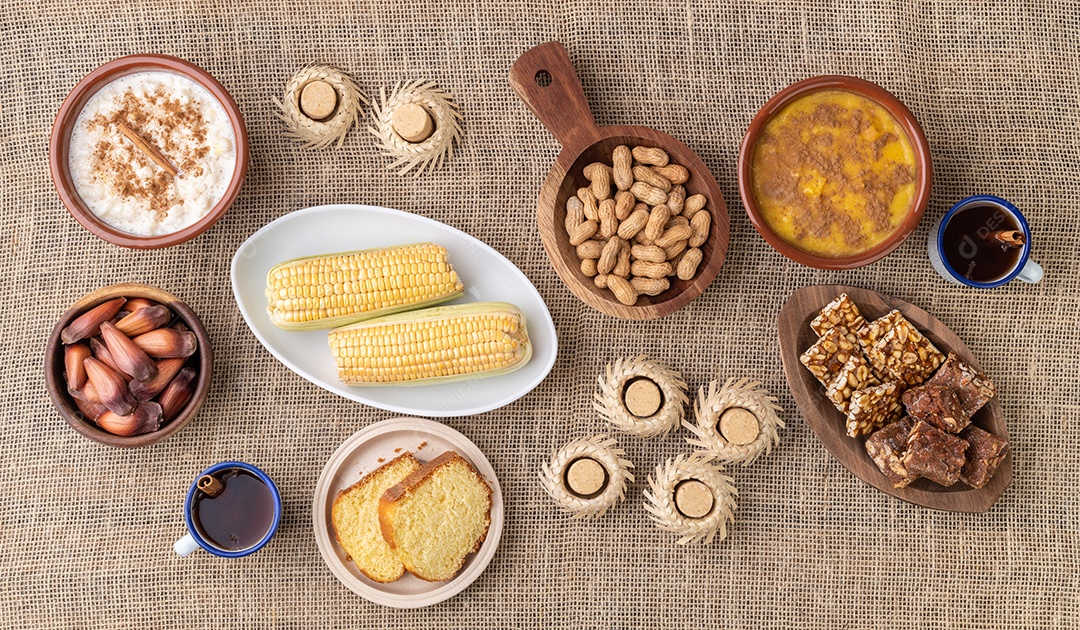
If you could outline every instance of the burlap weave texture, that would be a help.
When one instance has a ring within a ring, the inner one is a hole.
[[[360,2],[295,3],[278,0],[195,0],[188,2],[4,2],[0,7],[0,399],[3,449],[0,482],[0,626],[15,628],[460,628],[1071,628],[1080,626],[1080,486],[1078,410],[1080,190],[1080,4],[1073,2],[804,2],[800,1]],[[560,356],[550,377],[533,393],[500,411],[446,421],[475,441],[493,463],[506,496],[506,526],[499,551],[485,574],[469,590],[434,608],[400,612],[368,603],[337,583],[317,552],[310,520],[313,487],[326,458],[352,433],[391,414],[339,399],[292,374],[261,347],[244,324],[229,289],[229,260],[241,241],[264,224],[297,208],[336,202],[382,205],[429,216],[474,234],[518,264],[548,302],[560,336]],[[941,319],[964,339],[998,384],[1015,451],[1015,480],[990,513],[957,516],[911,506],[872,490],[832,459],[798,415],[781,373],[774,318],[788,293],[801,286],[836,282],[866,287],[912,301]],[[676,315],[648,323],[619,322],[583,306],[559,281],[542,251],[533,216],[536,191],[560,147],[509,90],[506,71],[523,50],[554,38],[567,44],[599,124],[644,124],[669,132],[701,154],[728,198],[732,237],[728,261],[704,296]],[[115,57],[142,52],[174,54],[204,67],[230,90],[246,117],[253,150],[248,180],[236,204],[213,229],[189,243],[162,251],[129,251],[100,242],[65,212],[48,178],[48,141],[52,120],[65,95],[86,72]],[[738,200],[735,167],[739,142],[754,113],[771,95],[795,80],[823,73],[855,74],[892,90],[917,115],[927,133],[934,159],[934,189],[927,216],[913,236],[889,258],[861,270],[835,273],[802,268],[777,254],[755,233]],[[604,428],[590,407],[597,373],[617,355],[646,352],[680,370],[695,389],[714,378],[757,376],[780,400],[787,423],[779,449],[750,467],[734,469],[740,504],[728,541],[683,549],[647,522],[640,493],[655,464],[685,450],[685,429],[663,440],[619,439],[639,471],[626,502],[598,523],[569,522],[542,492],[536,472],[557,445]],[[200,314],[215,344],[214,387],[201,414],[184,431],[153,447],[121,451],[86,441],[63,423],[46,398],[41,367],[47,332],[67,306],[94,288],[124,281],[146,282],[177,294]],[[455,93],[465,117],[465,143],[445,169],[413,181],[388,173],[371,137],[355,131],[340,150],[305,151],[285,138],[271,102],[297,68],[316,60],[350,71],[370,94],[406,78],[432,78]],[[932,272],[923,249],[929,227],[955,200],[983,191],[1009,198],[1024,211],[1034,230],[1034,255],[1048,270],[1045,282],[980,292],[951,286]],[[283,526],[269,546],[245,560],[174,556],[170,543],[183,534],[182,495],[198,470],[224,459],[243,459],[266,469],[285,494]]]

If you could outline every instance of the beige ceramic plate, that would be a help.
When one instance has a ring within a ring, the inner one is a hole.
[[[492,466],[480,450],[466,437],[452,428],[433,421],[403,416],[376,423],[358,432],[345,441],[330,458],[323,470],[316,486],[313,507],[314,530],[319,550],[331,571],[345,586],[372,602],[395,608],[418,608],[444,601],[465,589],[484,571],[497,549],[503,526],[503,505],[501,489]],[[470,462],[493,490],[490,528],[480,550],[467,558],[462,569],[454,579],[443,582],[426,582],[408,574],[395,582],[383,584],[370,580],[359,571],[336,541],[331,520],[331,507],[338,493],[381,465],[380,458],[387,461],[408,449],[421,461],[425,462],[448,450],[453,450]]]

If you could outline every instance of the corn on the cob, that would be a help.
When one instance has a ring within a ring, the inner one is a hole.
[[[267,281],[268,314],[275,325],[285,330],[309,330],[334,327],[404,311],[436,305],[459,296],[464,292],[464,287],[447,259],[447,249],[431,243],[409,245],[356,251],[294,259],[280,264],[269,270]]]
[[[491,376],[511,372],[525,365],[531,357],[532,350],[523,313],[516,307],[508,303],[487,302],[432,308],[384,317],[329,331],[329,342],[342,382],[353,385],[409,384],[442,380],[453,380]]]

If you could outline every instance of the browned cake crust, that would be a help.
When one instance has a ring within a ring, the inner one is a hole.
[[[903,463],[908,471],[947,487],[956,483],[966,459],[965,453],[969,443],[956,436],[949,434],[926,422],[917,421],[908,438],[907,451],[903,458]]]
[[[968,442],[969,446],[966,451],[967,460],[960,473],[960,479],[966,484],[974,488],[982,488],[987,484],[1009,452],[1008,443],[1003,439],[973,425],[970,425],[960,433],[960,437]]]
[[[487,492],[489,503],[489,516],[486,529],[478,539],[473,549],[463,556],[461,561],[455,570],[455,574],[461,569],[468,554],[478,552],[490,529],[490,499],[493,494],[489,484],[475,469],[470,463],[454,451],[446,451],[422,466],[396,485],[388,489],[379,500],[378,512],[380,529],[384,538],[392,550],[398,548],[394,540],[390,518],[390,512],[393,508],[393,503],[410,494],[415,488],[441,468],[459,460],[466,464],[467,468],[481,483]],[[416,577],[424,579],[421,575]]]
[[[392,459],[373,471],[365,475],[357,482],[347,488],[339,491],[332,506],[336,507],[346,494],[355,489],[361,488],[372,482],[376,477],[378,473],[385,469],[390,467],[402,459],[415,459],[411,452],[407,451]],[[331,523],[337,543],[343,549],[345,548],[337,529],[336,523],[331,518]],[[356,565],[358,570],[371,580],[378,582],[383,582],[384,580],[370,574],[358,565]],[[346,559],[350,561],[354,560],[346,552]],[[415,462],[419,465],[419,460]]]
[[[958,433],[970,423],[970,417],[963,408],[954,390],[939,385],[927,384],[909,390],[903,394],[903,401],[909,415],[914,418],[925,421],[949,433]]]

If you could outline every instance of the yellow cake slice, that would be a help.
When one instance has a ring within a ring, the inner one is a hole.
[[[378,516],[379,500],[386,490],[394,486],[421,467],[421,463],[409,452],[405,452],[362,478],[359,482],[339,493],[332,506],[332,524],[338,542],[358,568],[366,577],[378,582],[392,582],[403,576],[405,568],[381,535]]]
[[[383,537],[408,571],[417,577],[429,581],[450,580],[460,570],[469,554],[478,551],[489,530],[493,491],[470,463],[455,452],[446,451],[382,494],[378,508],[378,519]]]

